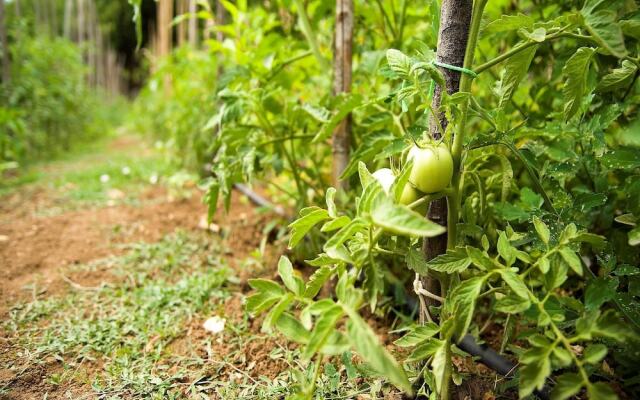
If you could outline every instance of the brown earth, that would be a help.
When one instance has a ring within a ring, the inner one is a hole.
[[[108,256],[121,254],[124,250],[122,244],[144,241],[153,242],[176,230],[192,231],[206,229],[202,223],[207,210],[201,202],[201,193],[196,193],[188,199],[171,200],[164,188],[152,187],[143,192],[140,199],[143,206],[122,205],[73,211],[50,217],[39,216],[37,212],[55,203],[52,194],[39,187],[26,187],[0,201],[0,314],[5,321],[11,306],[17,302],[37,298],[62,295],[71,289],[80,289],[94,287],[117,279],[105,269],[75,271],[70,266],[82,264]],[[60,372],[60,364],[54,360],[38,365],[28,365],[21,369],[7,369],[7,365],[20,365],[20,354],[9,346],[8,337],[3,333],[0,343],[0,388],[11,389],[8,393],[0,394],[0,399],[41,399],[46,395],[48,399],[94,398],[91,386],[73,383],[56,386],[47,382],[47,377]],[[230,260],[243,259],[260,244],[267,216],[257,214],[244,198],[234,194],[229,214],[215,219],[214,231],[223,236]],[[263,342],[251,343],[250,357],[240,361],[235,368],[251,367],[257,374],[276,373],[287,367],[262,356],[271,350],[273,343]],[[185,339],[194,344],[204,332],[201,327],[202,321],[193,321],[193,329],[185,326]],[[241,287],[248,291],[246,280],[261,271],[238,270],[237,274],[241,280]],[[84,365],[87,381],[100,370],[99,365]],[[230,306],[238,316],[243,312],[239,296]],[[275,250],[267,250],[267,258],[274,259]]]

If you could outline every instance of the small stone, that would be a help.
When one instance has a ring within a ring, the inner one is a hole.
[[[218,316],[214,316],[214,317],[208,319],[204,322],[203,326],[206,331],[216,334],[222,332],[224,329],[225,324],[226,320],[225,319]]]

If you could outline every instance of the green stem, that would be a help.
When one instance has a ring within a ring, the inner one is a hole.
[[[444,370],[442,386],[440,393],[440,399],[450,399],[450,386],[452,374],[452,364],[451,360],[452,356],[451,347],[451,339],[446,339],[444,344],[446,353],[445,358],[447,361],[445,364],[445,370]]]
[[[493,59],[472,70],[477,74],[478,74],[496,65],[518,53],[532,46],[541,44],[543,42],[529,41],[517,45],[508,51]],[[567,32],[557,32],[546,37],[544,41],[548,41],[563,37],[568,37],[576,39],[592,41],[595,40],[591,37]]]
[[[312,397],[315,391],[317,379],[318,381],[320,374],[320,365],[321,365],[324,358],[324,356],[320,354],[318,354],[316,358],[316,362],[314,366],[314,375],[313,380],[309,389],[309,392],[307,393],[310,398]]]
[[[454,138],[452,148],[452,156],[454,163],[454,173],[452,183],[453,193],[448,200],[448,214],[447,218],[448,236],[447,248],[455,248],[457,241],[457,227],[460,202],[460,185],[462,176],[461,167],[462,152],[469,106],[469,100],[462,102],[461,109],[461,121],[460,126]],[[472,15],[471,23],[464,61],[463,67],[467,69],[472,69],[475,50],[477,44],[482,16],[485,6],[488,0],[478,0],[474,5]],[[463,73],[461,76],[459,92],[470,93],[473,77],[468,74]]]
[[[307,15],[306,9],[302,0],[294,0],[297,8],[300,20],[301,28],[308,42],[310,48],[315,57],[323,70],[327,70],[329,66],[326,59],[322,55],[318,44],[317,39],[311,27],[309,19]]]

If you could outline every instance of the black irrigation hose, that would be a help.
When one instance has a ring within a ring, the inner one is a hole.
[[[502,356],[489,346],[478,344],[473,336],[469,334],[456,344],[459,348],[474,357],[478,357],[481,363],[503,376],[509,378],[513,377],[517,369],[517,365],[508,359]],[[534,393],[540,400],[548,400],[551,389],[548,385],[545,385],[542,390],[535,390]],[[413,297],[406,298],[408,308],[414,311],[418,308],[418,301]]]
[[[285,217],[287,216],[282,206],[272,204],[271,202],[252,190],[246,186],[242,184],[234,184],[234,188],[240,192],[248,198],[252,202],[260,207],[263,207],[269,209],[279,216]]]

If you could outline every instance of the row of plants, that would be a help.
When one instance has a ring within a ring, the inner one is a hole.
[[[371,369],[404,392],[446,399],[469,377],[452,364],[454,356],[466,355],[457,345],[469,334],[481,341],[489,327],[497,327],[500,354],[518,361],[517,379],[498,388],[508,394],[515,384],[519,398],[550,392],[553,398],[589,397],[593,399],[636,398],[640,393],[637,371],[639,336],[640,152],[637,79],[640,74],[640,12],[633,1],[474,1],[463,65],[448,65],[437,46],[442,16],[458,1],[429,1],[428,5],[389,0],[373,2],[355,1],[354,80],[351,94],[331,95],[329,66],[334,9],[330,2],[221,3],[229,14],[227,22],[217,27],[225,39],[207,41],[207,49],[173,53],[169,78],[161,71],[146,90],[170,80],[175,95],[156,101],[155,126],[171,139],[186,160],[206,169],[207,201],[214,215],[221,199],[228,203],[234,183],[256,181],[273,189],[275,200],[301,211],[289,227],[292,258],[282,257],[278,265],[280,281],[257,279],[249,282],[256,292],[246,301],[249,312],[265,315],[263,330],[280,333],[301,345],[301,359],[308,367],[298,375],[297,399],[313,398],[317,376],[325,361],[354,351]],[[411,307],[413,297],[418,299],[422,323],[405,322],[396,345],[408,350],[389,352],[368,323],[370,317]],[[352,118],[351,161],[341,176],[351,184],[348,191],[331,188],[331,133],[344,118]],[[452,70],[459,74],[459,90],[443,91]],[[314,269],[306,281],[293,270],[297,267]],[[214,19],[212,10],[203,2],[199,17]],[[446,251],[436,255],[429,249],[444,244]],[[433,209],[445,199],[444,213]]]
[[[11,60],[10,81],[0,83],[0,171],[15,169],[34,161],[44,159],[68,150],[75,144],[107,135],[118,118],[117,102],[107,102],[101,92],[89,86],[87,79],[88,70],[80,47],[64,38],[30,34],[25,21],[11,18],[8,25],[10,29],[8,54]]]

